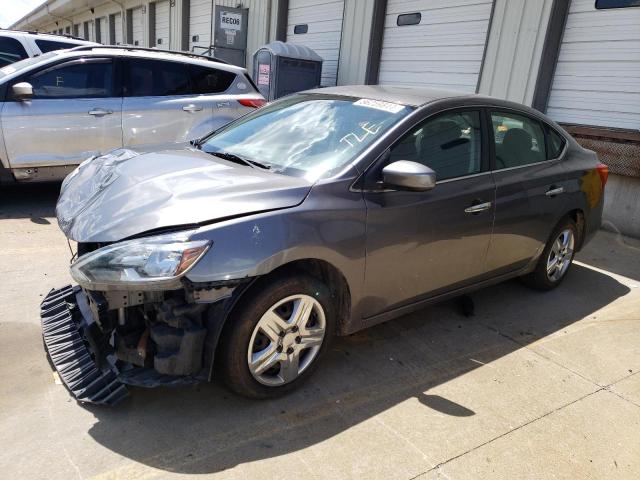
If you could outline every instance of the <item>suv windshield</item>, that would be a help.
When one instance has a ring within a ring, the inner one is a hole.
[[[273,171],[314,180],[335,173],[354,158],[387,130],[410,112],[412,108],[403,105],[373,100],[317,94],[313,95],[296,95],[264,107],[238,120],[207,139],[200,147],[205,152],[232,155],[264,165]]]

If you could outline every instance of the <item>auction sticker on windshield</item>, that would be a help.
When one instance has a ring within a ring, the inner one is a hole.
[[[366,99],[361,99],[353,103],[354,105],[367,107],[385,111],[396,114],[405,108],[403,105],[378,100]]]

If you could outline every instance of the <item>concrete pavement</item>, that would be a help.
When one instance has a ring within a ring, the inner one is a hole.
[[[55,185],[0,189],[0,462],[4,478],[171,478],[198,474],[223,479],[258,478],[364,479],[591,478],[640,478],[640,316],[640,242],[602,231],[582,253],[562,287],[550,293],[533,292],[514,280],[473,294],[476,316],[462,317],[456,304],[448,302],[338,340],[314,378],[300,390],[282,399],[258,402],[238,398],[214,383],[176,390],[134,390],[131,400],[116,408],[83,407],[72,400],[63,386],[56,383],[42,348],[37,303],[50,288],[68,283],[69,248],[52,215],[57,192]]]

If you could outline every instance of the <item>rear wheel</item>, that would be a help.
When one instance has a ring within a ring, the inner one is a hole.
[[[566,276],[573,260],[577,236],[577,228],[575,223],[572,219],[567,218],[558,225],[552,234],[539,259],[534,271],[523,277],[524,283],[533,288],[541,290],[550,290],[558,286]]]
[[[334,331],[334,311],[328,288],[313,277],[301,273],[293,276],[282,277],[270,282],[264,282],[240,300],[241,303],[228,320],[228,326],[223,334],[216,365],[227,386],[237,393],[254,398],[264,398],[280,395],[296,387],[310,375],[327,348]]]

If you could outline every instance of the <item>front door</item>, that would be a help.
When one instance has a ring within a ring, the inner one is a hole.
[[[425,164],[435,171],[438,179],[436,186],[431,191],[419,192],[392,190],[382,185],[379,190],[367,189],[364,195],[367,207],[367,251],[365,285],[368,300],[365,309],[365,317],[370,317],[419,300],[458,288],[483,278],[485,274],[485,257],[490,244],[493,220],[495,187],[487,163],[482,140],[481,111],[465,110],[441,114],[430,118],[418,125],[393,146],[382,163],[387,164],[400,160],[410,160]],[[372,175],[380,175],[381,165],[374,168]]]
[[[114,65],[111,58],[86,58],[72,60],[30,74],[12,83],[27,82],[32,85],[34,94],[31,99],[22,101],[9,99],[4,103],[1,114],[2,129],[9,161],[12,168],[72,165],[78,164],[90,156],[100,154],[122,146],[121,115],[122,98],[115,84]]]

